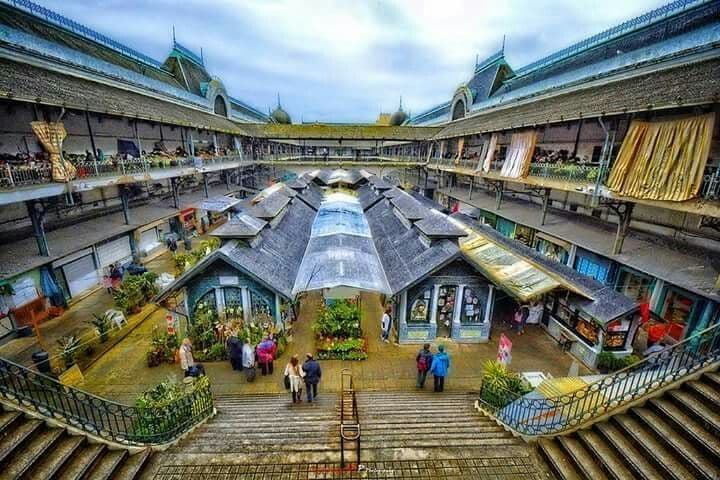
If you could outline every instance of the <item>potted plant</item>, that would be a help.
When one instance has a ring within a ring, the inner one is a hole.
[[[99,342],[104,343],[108,340],[109,332],[112,327],[112,317],[110,313],[106,312],[105,314],[101,316],[93,313],[93,319],[86,322],[95,326],[99,336]]]
[[[75,335],[67,335],[59,338],[57,342],[60,347],[60,354],[64,362],[66,369],[70,368],[75,364],[76,350],[80,344],[80,339]]]

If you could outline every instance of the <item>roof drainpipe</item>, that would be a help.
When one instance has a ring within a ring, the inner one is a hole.
[[[598,122],[605,134],[605,138],[601,155],[598,174],[595,180],[595,185],[592,197],[591,203],[593,207],[597,206],[599,197],[601,183],[605,173],[610,156],[611,156],[615,137],[614,132],[609,131],[607,127],[603,121],[602,117],[598,117]]]

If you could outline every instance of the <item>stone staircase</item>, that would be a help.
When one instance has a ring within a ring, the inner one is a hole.
[[[146,450],[131,455],[126,449],[112,449],[104,443],[92,443],[86,436],[70,434],[65,428],[48,426],[44,421],[26,416],[21,412],[12,410],[0,411],[0,479],[40,479],[47,480],[56,478],[69,479],[97,479],[132,480],[140,477],[151,455],[151,450]]]
[[[154,456],[148,469],[148,478],[159,480],[220,475],[224,478],[387,478],[380,474],[363,477],[338,473],[340,458],[339,428],[341,399],[339,394],[321,392],[317,403],[292,405],[289,395],[218,396],[214,399],[218,415],[194,431],[174,447]],[[361,462],[366,468],[393,472],[388,478],[498,478],[539,479],[542,466],[534,449],[505,431],[493,421],[478,414],[473,405],[476,396],[462,393],[396,392],[363,392],[357,394],[361,432]],[[356,463],[353,442],[346,443],[346,462]]]
[[[550,468],[559,478],[567,480],[584,479],[600,480],[607,479],[625,480],[638,479],[655,480],[720,479],[720,392],[720,373],[704,373],[699,379],[686,382],[679,388],[668,391],[661,396],[650,399],[641,407],[635,407],[622,414],[612,416],[609,420],[595,424],[590,428],[569,434],[538,441],[538,450]]]

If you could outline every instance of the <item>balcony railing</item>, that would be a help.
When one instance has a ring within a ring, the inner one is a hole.
[[[570,164],[531,163],[529,174],[531,176],[571,182],[584,183],[590,183],[596,181],[600,172],[600,166],[593,166]]]
[[[33,411],[47,418],[55,420],[106,440],[131,445],[159,445],[173,441],[214,414],[213,400],[208,379],[202,376],[185,395],[160,408],[142,408],[117,403],[60,383],[56,380],[0,357],[0,397],[21,408]]]
[[[214,166],[243,161],[241,157],[232,155],[205,158],[199,157],[179,157],[171,158],[149,157],[125,160],[114,160],[94,161],[82,160],[73,162],[77,172],[77,179],[83,179],[151,173],[163,170],[182,168],[195,168],[199,170]],[[12,189],[34,185],[39,185],[52,183],[52,167],[48,164],[29,166],[7,164],[0,166],[0,189]]]
[[[720,200],[720,167],[709,167],[706,174],[704,176],[703,183],[701,187],[701,197],[707,200]]]
[[[716,324],[676,344],[649,356],[641,361],[570,393],[550,398],[527,398],[485,381],[481,385],[478,404],[485,412],[509,429],[523,436],[546,436],[559,434],[590,423],[602,416],[616,412],[630,404],[654,394],[664,388],[720,361],[720,324]]]

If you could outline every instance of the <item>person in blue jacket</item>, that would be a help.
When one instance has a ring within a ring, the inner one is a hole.
[[[313,357],[311,353],[307,353],[305,362],[303,365],[303,369],[305,373],[304,379],[307,387],[307,402],[310,403],[314,400],[317,400],[317,394],[318,384],[321,378],[322,372],[319,364]]]
[[[450,364],[450,360],[448,355],[445,351],[444,345],[438,345],[438,353],[433,356],[432,363],[430,369],[430,373],[432,373],[434,378],[434,392],[443,392],[444,388],[444,381],[449,369]]]

